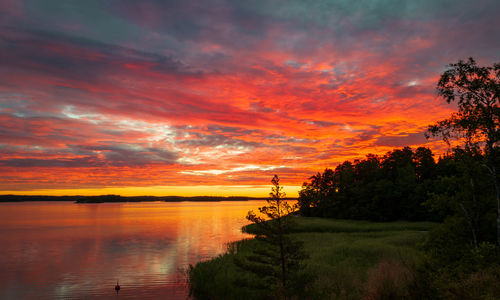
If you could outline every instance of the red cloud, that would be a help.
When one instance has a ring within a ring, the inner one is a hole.
[[[144,32],[139,40],[103,41],[103,37],[88,38],[91,26],[82,21],[76,35],[68,24],[60,25],[64,33],[54,30],[39,31],[0,27],[0,58],[2,62],[0,89],[0,152],[1,190],[18,190],[122,186],[267,184],[271,175],[277,173],[291,185],[299,185],[313,173],[326,167],[333,167],[344,160],[359,158],[369,153],[382,154],[394,147],[426,145],[443,152],[443,147],[435,142],[429,143],[422,137],[426,126],[449,115],[455,109],[436,98],[434,87],[444,66],[468,50],[458,39],[462,38],[487,46],[499,41],[466,34],[471,30],[462,26],[450,30],[441,28],[441,20],[402,19],[395,17],[366,28],[352,15],[343,18],[338,27],[320,21],[291,20],[260,14],[229,5],[215,9],[219,18],[210,18],[195,6],[171,7],[172,18],[162,18],[161,11],[152,9],[162,3],[148,3],[135,7],[119,7],[107,12],[123,18]],[[178,16],[192,17],[193,22],[177,29]],[[14,21],[26,18],[20,9],[8,14]],[[485,59],[498,59],[484,49]],[[451,55],[444,55],[451,49],[459,49]],[[489,26],[489,31],[498,30],[498,26]]]

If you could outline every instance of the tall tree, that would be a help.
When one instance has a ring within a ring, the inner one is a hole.
[[[457,63],[449,65],[448,69],[442,74],[437,86],[438,94],[449,103],[456,102],[458,106],[458,112],[451,115],[448,119],[440,121],[428,127],[428,135],[439,136],[448,143],[453,136],[464,140],[468,144],[482,145],[486,160],[485,164],[493,181],[497,205],[497,242],[500,247],[500,186],[496,166],[498,155],[497,145],[500,139],[500,63],[485,67],[478,66],[473,58],[469,58],[466,62],[461,60]]]
[[[265,279],[271,276],[271,281],[266,284],[269,288],[273,288],[277,287],[278,295],[286,300],[293,289],[291,285],[297,278],[297,274],[301,267],[301,262],[306,256],[303,250],[302,243],[289,237],[293,224],[292,213],[297,209],[296,205],[291,206],[284,200],[285,194],[282,187],[279,182],[279,178],[276,174],[272,180],[273,187],[270,196],[267,200],[267,205],[259,208],[260,213],[266,217],[257,216],[253,211],[248,212],[247,219],[253,223],[255,227],[251,232],[256,234],[255,238],[263,243],[266,247],[255,250],[253,255],[249,257],[247,262],[238,262],[239,265]]]

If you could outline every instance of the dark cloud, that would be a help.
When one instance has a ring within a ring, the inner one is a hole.
[[[361,130],[357,131],[359,132],[356,136],[351,138],[346,138],[343,143],[347,146],[351,146],[359,143],[360,142],[364,142],[372,140],[375,136],[380,134],[379,130],[375,129],[370,129],[366,130]]]
[[[196,147],[200,146],[207,147],[219,147],[217,146],[226,147],[247,147],[254,148],[263,144],[256,142],[250,142],[239,139],[226,136],[222,134],[208,134],[196,132],[191,133],[196,138],[185,139],[178,142],[177,144],[183,146]]]
[[[14,70],[19,69],[33,71],[63,79],[72,79],[81,82],[90,82],[95,83],[110,80],[105,77],[114,70],[125,68],[125,64],[150,65],[152,70],[164,74],[198,76],[200,72],[191,70],[180,62],[170,57],[154,53],[145,52],[80,37],[54,32],[35,30],[26,30],[22,31],[12,30],[0,32],[0,45],[2,49],[0,53],[0,58],[3,62],[3,67]]]
[[[259,130],[254,130],[238,127],[227,126],[217,125],[209,125],[207,126],[206,127],[206,131],[209,132],[228,134],[232,136],[241,136],[248,135],[254,133],[259,133]]]
[[[324,121],[320,120],[303,120],[304,123],[313,125],[319,127],[323,128],[337,126],[344,126],[345,124],[337,122]]]
[[[268,113],[276,111],[273,108],[269,107],[267,107],[263,101],[257,101],[251,103],[251,109],[258,112]]]
[[[74,146],[68,149],[60,150],[53,153],[66,153],[84,155],[86,156],[74,158],[59,158],[49,159],[27,158],[15,158],[0,160],[0,165],[7,167],[65,167],[70,168],[93,167],[116,166],[142,166],[156,164],[174,164],[178,158],[177,154],[171,151],[153,147],[145,148],[135,145],[118,144],[114,145],[90,146]],[[45,152],[50,154],[50,151]]]
[[[425,137],[423,132],[418,133],[401,134],[393,136],[389,135],[377,137],[375,141],[375,145],[380,146],[396,147],[400,147],[425,144],[427,141]]]
[[[41,159],[27,158],[0,160],[0,165],[7,167],[23,167],[27,168],[34,167],[66,167],[71,168],[90,167],[103,166],[104,162],[96,161],[93,158],[85,157],[84,158],[64,159]]]
[[[96,157],[100,157],[99,154],[104,157],[99,159],[107,164],[119,166],[137,166],[155,164],[174,164],[179,157],[178,154],[172,151],[160,148],[152,147],[143,147],[138,145],[113,143],[113,144],[90,146],[77,146],[76,150],[81,152],[82,150],[87,153],[91,153]]]

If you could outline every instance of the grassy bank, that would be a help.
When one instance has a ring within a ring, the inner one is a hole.
[[[424,239],[427,232],[435,225],[427,222],[405,222],[375,223],[363,221],[337,220],[314,218],[296,217],[297,225],[293,237],[304,242],[305,249],[309,256],[305,262],[304,275],[304,295],[312,299],[362,299],[389,287],[387,285],[396,284],[404,295],[406,280],[410,275],[408,267],[419,260],[421,253],[418,249],[418,244]],[[235,259],[250,254],[252,250],[260,246],[257,241],[250,239],[229,244],[227,253],[208,261],[198,263],[189,271],[191,291],[196,298],[203,299],[256,299],[264,297],[266,292],[244,286],[243,282],[251,282],[252,276],[235,265]],[[251,233],[256,228],[248,225],[244,230]]]

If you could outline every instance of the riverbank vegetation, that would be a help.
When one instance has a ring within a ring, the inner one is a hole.
[[[288,237],[303,243],[304,249],[308,256],[301,271],[298,275],[299,281],[293,294],[299,298],[322,299],[361,299],[366,296],[373,297],[396,294],[402,296],[409,293],[413,278],[412,267],[422,260],[423,253],[417,246],[425,240],[427,232],[437,224],[429,222],[380,222],[376,223],[367,221],[340,220],[306,217],[294,217],[295,227]],[[189,270],[191,294],[197,299],[267,299],[270,295],[269,290],[249,287],[249,284],[241,284],[242,279],[247,282],[258,281],[256,277],[238,266],[237,261],[252,255],[262,244],[258,240],[248,239],[229,244],[227,253],[208,261],[200,262]],[[245,232],[256,233],[257,227],[252,225],[245,227]]]

